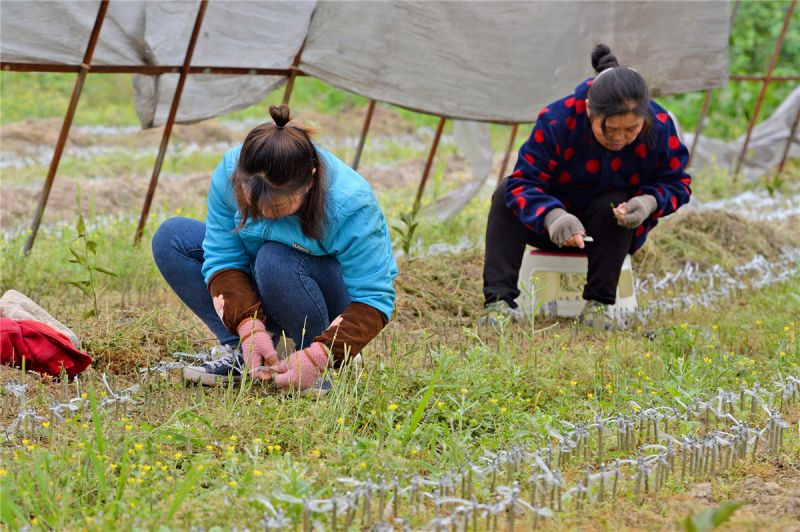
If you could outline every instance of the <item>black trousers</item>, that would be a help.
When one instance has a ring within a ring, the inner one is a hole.
[[[584,226],[587,234],[593,238],[593,242],[586,242],[583,250],[573,247],[559,247],[550,240],[548,235],[537,234],[525,227],[507,207],[504,200],[506,181],[504,180],[494,192],[487,226],[485,259],[483,276],[485,304],[501,300],[508,302],[512,307],[516,307],[515,299],[520,295],[517,283],[526,243],[541,250],[571,253],[586,253],[588,261],[587,279],[583,292],[583,299],[614,305],[621,268],[633,238],[634,230],[620,226],[613,215],[610,204],[616,205],[631,198],[626,191],[613,191],[597,196],[583,214],[576,214]]]

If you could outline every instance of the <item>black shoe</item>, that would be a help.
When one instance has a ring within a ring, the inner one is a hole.
[[[244,367],[244,359],[242,355],[239,351],[232,351],[215,360],[210,361],[205,363],[200,366],[185,366],[183,369],[183,377],[186,381],[200,384],[206,386],[210,386],[225,385],[232,381],[237,382],[241,380],[242,374]]]

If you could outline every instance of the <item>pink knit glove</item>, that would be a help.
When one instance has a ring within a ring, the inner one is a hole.
[[[271,337],[262,321],[254,318],[247,318],[241,322],[237,329],[240,339],[242,352],[246,366],[254,379],[268,380],[273,377],[273,372],[286,372],[285,362],[279,361]]]
[[[325,347],[319,342],[314,342],[307,348],[292,353],[288,358],[287,366],[288,370],[284,373],[278,373],[274,375],[274,381],[278,387],[287,390],[294,388],[301,390],[311,387],[323,373],[328,363],[328,355]]]

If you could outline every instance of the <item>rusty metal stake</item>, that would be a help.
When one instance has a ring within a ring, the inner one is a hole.
[[[353,170],[357,170],[360,160],[368,131],[370,126],[376,103],[376,101],[371,98],[364,121],[361,134],[352,165]]]
[[[291,72],[287,81],[286,87],[283,98],[282,103],[288,105],[292,93],[295,80],[299,72],[299,66],[301,58],[306,42],[305,38],[294,59],[291,68]]]
[[[779,166],[777,170],[776,177],[781,175],[792,144],[796,140],[794,139],[798,124],[800,120],[800,108],[797,113],[790,132]]]
[[[194,50],[207,6],[207,0],[201,0],[192,32],[183,63],[166,124],[164,130],[158,154],[156,160],[134,240],[134,245],[139,245],[158,181],[159,176],[168,145],[170,136],[177,112]]]
[[[103,0],[100,5],[78,75],[74,85],[72,94],[59,135],[48,172],[30,229],[29,235],[24,248],[24,254],[28,255],[32,248],[38,232],[49,197],[55,177],[68,136],[81,93],[84,82],[89,71],[94,50],[96,46],[104,19],[108,9],[108,0]]]
[[[504,155],[497,181],[498,185],[501,183],[505,176],[506,169],[510,158],[510,153],[513,148],[516,136],[518,132],[519,124],[513,124],[511,132],[508,145]]]
[[[686,168],[689,168],[692,162],[696,149],[696,147],[704,125],[703,123],[707,115],[712,94],[712,89],[706,89],[704,96],[703,104],[700,117],[697,124],[694,137],[686,166]]]
[[[430,172],[435,155],[446,120],[447,119],[441,116],[436,131],[433,142],[425,167],[421,181],[419,185],[414,204],[414,211],[418,208],[421,202],[422,197]]]

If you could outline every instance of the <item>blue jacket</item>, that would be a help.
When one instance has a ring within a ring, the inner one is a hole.
[[[596,195],[615,190],[624,190],[631,196],[649,194],[657,199],[656,211],[636,229],[629,252],[634,252],[643,244],[649,231],[657,224],[660,217],[671,214],[691,198],[691,177],[686,171],[689,150],[678,140],[675,126],[665,109],[651,100],[652,129],[649,135],[644,132],[631,144],[616,152],[606,150],[594,138],[586,113],[586,97],[593,80],[589,78],[576,87],[575,93],[550,104],[541,110],[530,137],[521,147],[514,172],[508,179],[505,194],[506,204],[529,229],[545,235],[544,216],[555,207],[575,213],[582,212]]]
[[[203,242],[204,258],[202,273],[207,284],[216,272],[226,269],[251,271],[259,248],[266,242],[279,242],[314,256],[332,256],[339,262],[345,284],[352,301],[369,305],[384,314],[387,320],[391,318],[395,296],[393,281],[398,272],[391,245],[388,229],[379,205],[369,185],[364,178],[330,153],[317,147],[317,151],[324,161],[328,188],[328,223],[323,240],[313,240],[304,235],[298,217],[290,216],[275,220],[261,218],[249,220],[241,230],[234,231],[242,219],[236,202],[231,178],[236,167],[241,145],[229,150],[213,173],[208,198],[205,238]]]

